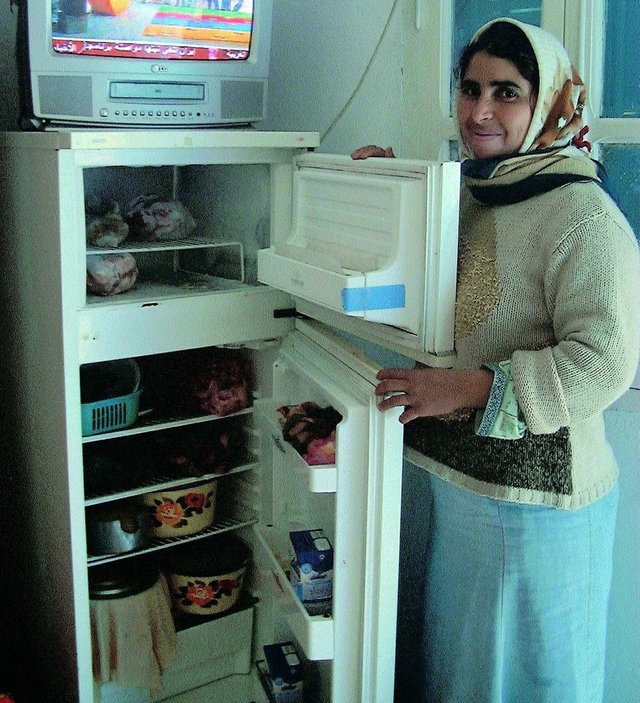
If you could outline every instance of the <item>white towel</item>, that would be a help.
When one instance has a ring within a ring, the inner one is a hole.
[[[174,659],[176,650],[176,632],[171,613],[170,593],[164,576],[160,575],[155,585],[143,592],[132,596],[116,599],[90,600],[90,609],[92,644],[93,674],[96,683],[112,682],[121,686],[147,688],[155,692],[162,689],[161,676],[169,663]]]

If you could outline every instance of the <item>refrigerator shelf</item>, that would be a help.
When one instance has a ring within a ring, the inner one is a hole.
[[[183,537],[167,538],[162,538],[154,539],[149,547],[142,549],[114,555],[88,556],[87,563],[89,567],[139,556],[177,545],[198,540],[256,524],[254,520],[226,519],[217,519],[212,526],[196,534]]]
[[[337,469],[335,464],[319,465],[309,465],[299,453],[283,438],[281,428],[277,421],[279,404],[271,401],[256,401],[254,406],[256,423],[261,426],[284,457],[284,461],[296,471],[301,473],[305,478],[305,482],[310,492],[317,493],[335,493],[337,485]]]
[[[151,303],[158,300],[171,299],[217,293],[225,293],[253,288],[254,287],[244,283],[210,275],[181,271],[175,274],[159,280],[137,281],[133,288],[118,295],[104,296],[87,294],[86,300],[88,307],[142,302]]]
[[[202,483],[206,481],[221,479],[231,475],[247,472],[255,469],[260,465],[255,461],[233,468],[224,474],[204,474],[200,476],[175,478],[174,476],[157,475],[136,486],[126,490],[115,490],[109,493],[92,495],[87,496],[85,500],[85,507],[106,503],[142,495],[151,491],[157,491],[168,490],[183,486]]]
[[[96,435],[84,436],[82,439],[83,444],[107,440],[122,437],[158,431],[191,425],[229,419],[235,417],[251,414],[254,410],[251,408],[247,408],[240,411],[225,416],[209,415],[201,415],[189,417],[176,417],[172,418],[162,417],[155,417],[151,414],[147,415],[140,413],[136,422],[134,425],[125,429]]]
[[[264,531],[257,527],[253,527],[259,545],[263,550],[268,560],[268,568],[271,572],[273,588],[280,608],[299,645],[309,660],[333,660],[334,646],[334,619],[329,615],[309,615],[290,584],[288,579],[275,554]]]
[[[242,242],[224,242],[216,241],[203,237],[189,237],[181,239],[164,241],[143,242],[126,240],[121,246],[113,247],[102,247],[87,245],[86,252],[87,256],[106,254],[123,253],[144,253],[158,251],[172,251],[202,249],[230,248],[235,249],[239,252],[239,256],[242,256]]]

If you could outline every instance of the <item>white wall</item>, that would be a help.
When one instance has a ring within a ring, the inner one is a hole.
[[[401,97],[402,44],[400,8],[402,3],[391,0],[351,0],[347,3],[327,3],[304,0],[277,0],[274,5],[272,56],[267,128],[317,131],[322,135],[321,151],[346,154],[362,144],[375,143],[387,145],[399,143],[401,131],[399,108]],[[395,5],[395,10],[390,20],[391,8]],[[366,71],[365,81],[358,85]],[[345,113],[333,124],[347,106]]]

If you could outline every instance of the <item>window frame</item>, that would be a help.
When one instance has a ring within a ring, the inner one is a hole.
[[[403,96],[401,113],[403,140],[397,151],[410,158],[437,159],[449,158],[449,141],[456,138],[455,122],[449,111],[450,99],[450,78],[452,71],[451,43],[454,0],[404,0],[402,5],[404,37],[403,78]],[[606,0],[541,0],[541,26],[556,35],[565,45],[589,91],[587,114],[590,129],[589,139],[594,145],[594,156],[598,158],[598,143],[627,144],[640,144],[640,118],[601,118],[604,51],[603,37]],[[429,115],[426,126],[424,115]],[[425,76],[431,76],[432,80],[425,80]]]

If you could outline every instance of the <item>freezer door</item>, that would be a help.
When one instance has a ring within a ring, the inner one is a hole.
[[[344,417],[337,427],[335,465],[305,468],[311,476],[317,468],[323,476],[301,481],[296,489],[296,469],[282,457],[283,448],[274,449],[275,460],[265,494],[270,495],[271,506],[263,510],[264,522],[258,529],[263,549],[269,553],[270,563],[266,577],[281,594],[280,608],[295,639],[309,660],[330,660],[330,676],[325,678],[318,700],[334,703],[364,703],[392,701],[394,682],[401,482],[402,428],[396,411],[381,413],[377,408],[374,389],[376,367],[362,353],[317,323],[298,322],[297,329],[285,339],[274,367],[273,406],[309,399],[333,406]],[[330,616],[306,613],[278,564],[283,562],[277,544],[283,545],[293,524],[299,528],[323,529],[334,547],[333,598]]]
[[[387,159],[352,160],[348,157],[318,154],[307,154],[295,160],[291,228],[286,232],[274,231],[270,248],[258,253],[258,278],[262,282],[290,293],[299,299],[347,317],[392,327],[410,338],[410,344],[431,353],[447,353],[453,349],[453,309],[455,297],[459,195],[459,164],[451,162],[434,162]]]

